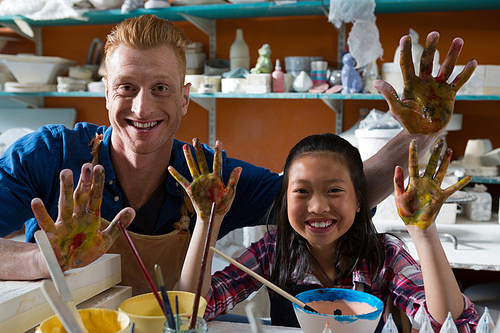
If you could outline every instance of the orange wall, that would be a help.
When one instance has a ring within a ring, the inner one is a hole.
[[[322,101],[290,100],[219,99],[217,103],[217,138],[222,140],[229,155],[269,168],[274,171],[280,171],[289,150],[299,139],[309,134],[335,131],[335,114]],[[420,34],[420,44],[424,43],[425,35],[432,30],[441,32],[441,41],[438,48],[442,60],[453,38],[460,35],[466,42],[458,64],[463,64],[473,57],[481,64],[500,64],[500,10],[488,11],[397,14],[377,15],[377,25],[380,31],[380,38],[384,52],[383,61],[392,61],[400,37],[408,33],[410,26]],[[258,55],[257,51],[265,42],[271,45],[273,62],[277,57],[283,62],[284,56],[323,56],[332,66],[336,66],[337,33],[325,16],[309,17],[243,19],[217,21],[217,58],[228,59],[230,46],[235,36],[235,29],[240,28],[244,29],[244,37],[251,50],[251,63],[255,65]],[[455,112],[464,114],[463,130],[448,134],[448,145],[455,150],[455,157],[463,155],[467,139],[490,138],[494,148],[500,147],[500,137],[497,133],[500,120],[500,102],[481,101],[477,102],[456,102]],[[113,25],[95,26],[49,27],[42,29],[44,55],[58,56],[76,60],[81,64],[85,63],[89,45],[95,36],[103,40]],[[45,98],[45,105],[52,107],[75,107],[77,111],[77,120],[109,125],[104,100],[100,98]],[[208,113],[192,101],[188,113],[184,118],[177,137],[188,142],[195,136],[207,143],[208,137]],[[357,119],[359,108],[376,108],[384,111],[388,109],[385,101],[345,101],[344,130],[350,128]],[[208,37],[188,22],[177,22],[191,40],[203,42],[208,53]],[[9,43],[3,53],[34,52],[33,43]]]

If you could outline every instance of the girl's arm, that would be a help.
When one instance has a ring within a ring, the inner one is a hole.
[[[416,143],[414,139],[410,144],[409,161],[409,180],[408,187],[404,190],[404,176],[401,167],[396,167],[394,182],[396,203],[399,215],[403,220],[416,247],[423,276],[427,308],[431,316],[438,322],[442,324],[445,320],[448,312],[452,313],[454,319],[459,318],[464,310],[464,304],[462,295],[441,244],[434,221],[442,205],[449,196],[466,185],[470,181],[470,177],[465,177],[457,183],[444,190],[439,187],[444,177],[452,155],[451,149],[446,150],[441,165],[437,168],[439,157],[444,144],[442,140],[438,141],[435,146],[424,175],[419,177],[417,150]]]
[[[225,215],[229,210],[234,198],[236,188],[242,169],[237,167],[232,171],[227,187],[223,184],[220,178],[222,161],[222,143],[218,140],[215,145],[215,151],[213,167],[213,173],[210,174],[201,145],[198,139],[193,139],[193,144],[196,154],[198,166],[194,160],[189,145],[184,145],[183,149],[193,180],[189,182],[171,166],[168,170],[176,180],[183,186],[190,198],[197,213],[197,220],[186,256],[178,285],[178,289],[183,291],[196,292],[200,269],[208,231],[212,203],[216,202],[216,208],[210,242],[210,246],[215,246],[219,230]],[[206,263],[206,267],[201,295],[205,296],[208,292],[211,283],[211,270],[213,253],[209,250]]]

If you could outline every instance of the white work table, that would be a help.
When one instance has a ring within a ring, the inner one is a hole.
[[[220,321],[212,321],[208,323],[208,332],[229,333],[245,333],[252,332],[250,324],[246,323],[236,323]],[[303,331],[299,328],[282,327],[278,326],[262,325],[263,333],[293,332],[298,333]]]
[[[467,220],[464,216],[458,215],[455,224],[436,224],[444,250],[452,268],[493,271],[500,271],[500,227],[497,214],[494,214],[489,222],[475,222]],[[390,220],[382,221],[374,218],[374,224],[379,232],[387,232],[397,230],[405,231],[406,229],[402,220]],[[416,249],[409,235],[404,233],[395,233],[400,236],[405,240],[409,250],[413,257],[418,260]],[[448,234],[455,236],[458,242],[456,250],[451,238],[443,235]]]

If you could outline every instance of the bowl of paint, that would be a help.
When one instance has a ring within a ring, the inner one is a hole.
[[[300,325],[304,333],[322,333],[328,323],[332,332],[355,333],[361,332],[366,333],[374,332],[378,324],[384,308],[383,302],[373,295],[359,291],[347,289],[333,288],[325,288],[306,291],[298,294],[296,298],[320,313],[317,313],[306,310],[293,303],[294,310]]]
[[[124,333],[129,332],[130,319],[127,315],[114,310],[97,308],[92,308],[88,309],[84,309],[78,310],[84,325],[88,332],[117,333]],[[56,315],[55,315],[43,321],[36,329],[35,333],[51,333],[55,332],[66,333],[66,331],[59,319]]]
[[[132,297],[122,302],[119,307],[119,311],[129,315],[131,322],[135,322],[135,333],[162,333],[166,319],[153,293],[147,293]],[[170,304],[174,315],[176,314],[175,300],[178,296],[179,315],[191,315],[192,313],[195,295],[194,293],[178,291],[167,291]],[[200,298],[197,317],[203,317],[207,303],[203,297]]]

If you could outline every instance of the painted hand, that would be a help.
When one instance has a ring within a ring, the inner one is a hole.
[[[451,83],[447,83],[452,73],[464,43],[459,37],[454,39],[446,57],[442,64],[436,77],[432,76],[433,61],[439,38],[439,32],[430,32],[427,38],[420,64],[420,73],[415,73],[411,50],[411,40],[409,36],[404,36],[400,41],[401,51],[400,64],[403,76],[404,90],[400,99],[391,84],[379,80],[374,83],[374,87],[381,93],[388,102],[392,116],[411,134],[420,134],[431,135],[443,131],[451,119],[454,108],[455,96],[457,92],[469,79],[477,66],[477,62],[473,60],[469,61],[462,71]]]
[[[222,161],[222,143],[218,140],[215,145],[215,152],[213,166],[213,173],[210,173],[207,164],[200,142],[195,137],[193,144],[198,162],[197,166],[187,143],[183,148],[185,157],[189,167],[193,180],[190,184],[180,173],[170,166],[168,170],[172,175],[183,187],[191,199],[199,217],[204,221],[208,222],[210,215],[212,203],[217,202],[216,216],[224,215],[229,209],[234,199],[236,187],[242,170],[240,167],[233,169],[227,186],[225,186],[220,178]]]
[[[61,188],[58,219],[55,223],[49,215],[41,199],[37,198],[33,199],[31,206],[38,224],[47,234],[63,271],[68,269],[86,266],[100,257],[109,249],[120,232],[120,227],[115,223],[120,220],[125,226],[129,225],[135,216],[135,211],[131,208],[124,208],[104,231],[100,232],[100,225],[101,221],[100,210],[104,185],[104,169],[99,164],[92,169],[91,163],[87,163],[82,166],[82,170],[78,186],[74,191],[72,170],[66,169],[60,173]]]
[[[427,229],[434,221],[442,205],[448,197],[468,184],[471,178],[470,176],[465,177],[458,182],[443,190],[440,186],[446,173],[453,151],[449,148],[445,151],[443,159],[436,173],[436,170],[440,154],[444,144],[443,140],[439,140],[435,145],[434,149],[424,174],[421,178],[419,175],[416,141],[412,140],[409,150],[409,182],[406,191],[404,188],[404,179],[403,170],[398,166],[395,171],[394,182],[396,205],[400,216],[406,225],[416,225],[423,229]]]

